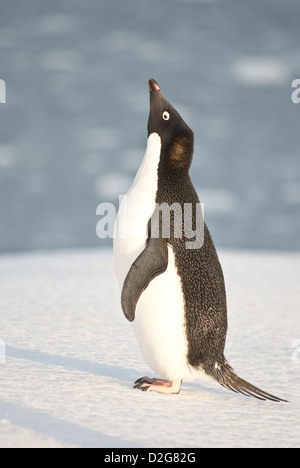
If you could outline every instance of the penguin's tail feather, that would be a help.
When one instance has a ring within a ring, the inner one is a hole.
[[[228,363],[224,363],[224,364],[220,366],[217,372],[214,372],[214,376],[217,381],[224,387],[237,393],[241,393],[247,396],[251,396],[256,398],[260,400],[270,400],[276,402],[287,402],[287,400],[282,399],[262,390],[236,375],[233,370]]]

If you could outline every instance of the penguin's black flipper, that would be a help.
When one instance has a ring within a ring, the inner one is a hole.
[[[121,301],[122,308],[125,316],[130,322],[134,321],[136,305],[142,293],[154,278],[166,270],[168,263],[168,252],[166,239],[162,238],[155,238],[149,237],[147,245],[143,252],[140,254],[132,265],[125,279],[122,290]]]

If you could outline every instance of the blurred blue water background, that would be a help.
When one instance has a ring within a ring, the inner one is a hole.
[[[110,245],[111,240],[99,240],[96,235],[96,206],[104,201],[118,205],[118,196],[126,192],[143,157],[147,136],[146,129],[149,107],[147,80],[152,75],[195,133],[195,154],[190,175],[205,207],[205,218],[217,246],[254,249],[300,250],[300,105],[291,101],[291,82],[300,76],[300,0],[125,0],[54,0],[50,2],[34,0],[0,0],[0,78],[6,82],[6,103],[0,106],[0,252],[58,248],[92,247]]]

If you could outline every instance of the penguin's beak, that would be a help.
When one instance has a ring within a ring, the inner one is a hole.
[[[149,88],[150,92],[156,92],[160,90],[160,88],[157,82],[152,78],[151,77],[148,81]]]
[[[172,106],[168,102],[161,90],[157,82],[152,77],[148,81],[149,90],[150,98],[150,111],[148,121],[148,136],[150,133],[157,132],[160,125],[160,118],[163,111],[170,108]]]

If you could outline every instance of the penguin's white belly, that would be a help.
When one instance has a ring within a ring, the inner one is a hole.
[[[177,274],[174,255],[172,247],[168,245],[168,266],[166,271],[162,274],[153,279],[147,288],[142,294],[137,304],[135,319],[133,323],[134,329],[144,358],[148,364],[156,373],[165,378],[172,381],[179,380],[192,380],[193,378],[191,371],[187,363],[187,342],[185,324],[184,302],[180,278]]]

